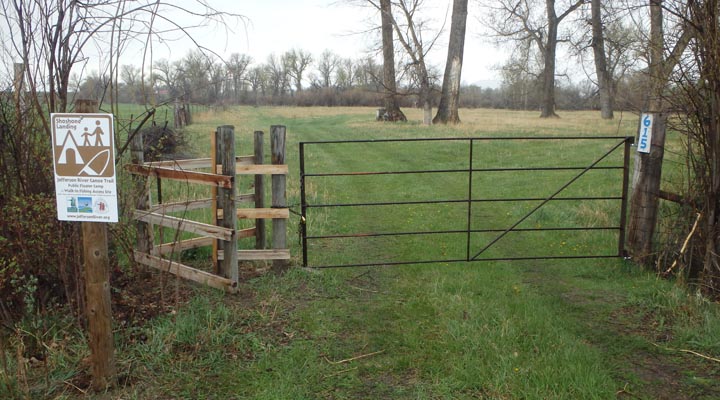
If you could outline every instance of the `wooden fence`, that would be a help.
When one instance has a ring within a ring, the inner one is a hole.
[[[131,144],[132,163],[126,166],[127,170],[134,175],[134,187],[138,196],[133,217],[136,222],[137,236],[134,258],[136,262],[194,281],[231,292],[236,292],[239,277],[238,262],[253,260],[273,260],[273,270],[283,270],[287,268],[290,255],[287,245],[287,220],[290,214],[287,206],[285,182],[288,168],[285,162],[285,142],[286,130],[284,126],[271,126],[271,164],[264,164],[264,133],[258,130],[254,134],[254,155],[236,156],[234,126],[219,126],[212,136],[212,155],[208,158],[167,161],[144,163],[142,134],[135,135]],[[213,187],[211,198],[162,203],[162,180],[182,181],[191,184],[208,185]],[[213,273],[208,272],[162,257],[179,251],[212,245],[214,269]],[[196,235],[192,238],[157,244],[154,239],[154,225]],[[213,223],[203,223],[173,216],[169,213],[201,209],[212,208],[214,217]],[[254,193],[238,194],[237,175],[254,175]],[[272,191],[271,208],[265,208],[265,175],[272,175]],[[155,204],[150,203],[149,177],[154,177],[158,184],[158,198]],[[256,237],[255,249],[238,249],[238,239]],[[266,219],[272,219],[272,248],[266,249]],[[255,226],[238,230],[237,219],[255,220]],[[237,207],[248,203],[252,207]],[[212,172],[199,172],[208,168]]]

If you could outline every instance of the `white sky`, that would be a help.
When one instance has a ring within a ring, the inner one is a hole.
[[[220,0],[207,0],[210,5],[219,10],[243,15],[249,19],[247,25],[237,22],[231,22],[232,33],[212,24],[192,31],[193,36],[203,45],[224,56],[236,52],[250,55],[255,63],[265,62],[269,54],[273,53],[277,55],[294,48],[305,50],[317,57],[327,48],[343,57],[360,58],[372,50],[373,34],[362,33],[378,23],[379,16],[373,10],[348,4],[340,0],[268,0],[256,1]],[[462,78],[465,83],[486,86],[499,86],[499,73],[493,68],[503,63],[508,56],[479,36],[478,10],[471,7],[467,27]],[[442,74],[447,50],[447,33],[450,27],[449,18],[451,0],[426,0],[427,9],[438,17],[431,21],[435,27],[441,27],[447,12],[446,34],[438,40],[429,57],[430,63],[437,66]],[[153,46],[154,59],[167,58],[174,60],[184,57],[192,45],[188,38]],[[138,54],[130,55],[134,60]]]

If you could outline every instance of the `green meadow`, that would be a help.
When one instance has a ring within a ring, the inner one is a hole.
[[[247,274],[235,296],[180,281],[187,298],[167,312],[139,326],[118,326],[116,333],[119,387],[94,398],[156,399],[720,399],[720,307],[673,281],[662,279],[622,258],[496,260],[467,263],[450,261],[478,253],[513,224],[527,231],[506,233],[477,258],[492,259],[545,256],[617,255],[618,230],[534,231],[538,228],[618,226],[620,217],[620,200],[554,200],[531,214],[540,200],[455,202],[424,205],[317,207],[308,209],[307,234],[318,236],[362,233],[462,231],[435,235],[381,236],[309,240],[308,266],[376,263],[380,266],[344,268],[303,268],[298,232],[300,218],[292,213],[288,231],[293,267],[283,276],[272,275],[264,264],[242,265]],[[625,112],[613,121],[602,121],[598,112],[563,112],[560,119],[540,120],[537,113],[500,110],[461,110],[462,125],[422,127],[420,110],[406,110],[410,123],[375,123],[373,108],[264,108],[240,107],[196,113],[185,134],[195,156],[209,155],[211,133],[220,125],[234,125],[239,155],[252,154],[252,131],[265,130],[268,159],[270,125],[287,126],[288,202],[293,210],[300,212],[299,143],[335,140],[435,138],[459,138],[463,141],[306,145],[306,173],[469,169],[470,137],[581,137],[577,141],[547,140],[474,141],[472,147],[474,173],[462,172],[365,176],[306,177],[306,194],[309,205],[480,199],[547,198],[582,171],[492,171],[488,170],[527,167],[586,167],[603,156],[621,140],[592,140],[600,136],[634,136],[638,117]],[[41,398],[91,397],[68,383],[78,371],[83,349],[57,348],[50,363],[51,378],[30,389]],[[622,169],[589,170],[557,197],[612,197],[621,195]],[[208,196],[204,189],[167,186],[167,201]],[[622,145],[596,165],[608,167],[622,165]],[[201,265],[207,264],[208,251],[182,255]],[[388,266],[383,264],[433,259],[441,262]],[[249,176],[240,182],[243,191],[252,190]],[[253,240],[244,238],[240,247],[251,248]],[[197,212],[192,219],[210,218],[208,213]],[[668,171],[667,176],[681,175],[683,171]]]

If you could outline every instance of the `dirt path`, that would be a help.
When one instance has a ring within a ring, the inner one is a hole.
[[[673,324],[657,311],[630,304],[627,298],[616,293],[580,290],[572,281],[552,278],[543,268],[530,268],[524,271],[524,282],[547,296],[557,297],[580,322],[578,332],[588,343],[601,349],[609,365],[616,366],[614,376],[623,388],[617,392],[617,397],[625,399],[664,399],[673,400],[720,399],[720,364],[677,348],[673,340]]]

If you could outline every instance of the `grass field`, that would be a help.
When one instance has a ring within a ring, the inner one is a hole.
[[[188,301],[140,327],[119,327],[117,333],[120,388],[96,398],[149,399],[199,398],[282,399],[720,399],[720,306],[668,281],[660,279],[621,259],[501,261],[329,269],[292,269],[282,277],[263,273],[245,280],[236,296],[190,285]],[[609,123],[593,112],[561,113],[562,119],[540,120],[536,113],[495,110],[461,110],[462,125],[423,127],[419,110],[407,110],[409,124],[387,124],[373,121],[374,110],[361,108],[236,108],[196,115],[188,137],[197,155],[209,154],[209,134],[219,125],[234,124],[241,154],[252,153],[252,132],[277,124],[288,126],[288,201],[297,210],[299,202],[298,142],[338,139],[505,136],[633,136],[638,117],[627,114]],[[400,177],[349,177],[308,181],[308,199],[312,203],[467,197],[467,176]],[[389,145],[351,149],[338,147],[307,154],[311,167],[326,171],[403,170],[421,168],[467,168],[468,148],[452,143],[432,147],[419,142],[408,147]],[[370,208],[313,209],[308,222],[313,232],[327,233],[396,230],[454,229],[467,223],[466,207],[450,205],[393,209]],[[311,265],[373,259],[391,260],[465,255],[465,236],[439,238],[331,240],[313,244]],[[605,153],[586,141],[570,142],[477,144],[477,168],[553,164],[574,165]],[[616,231],[592,233],[550,232],[512,236],[497,243],[493,255],[617,253]],[[506,172],[501,177],[474,176],[472,196],[545,196],[573,175],[568,172],[530,176]],[[600,201],[554,206],[524,222],[529,225],[617,224],[618,202]],[[76,361],[83,353],[58,352],[50,383],[39,382],[33,391],[50,398],[76,398],[82,393],[63,383],[79,372]],[[507,226],[538,202],[487,202],[473,209],[473,228]],[[618,193],[618,170],[590,173],[568,189],[568,195]],[[299,219],[293,216],[289,227],[294,265],[300,264],[300,248],[295,235]],[[475,233],[471,241],[477,248],[490,239]],[[174,196],[200,196],[204,193],[177,190]],[[613,154],[606,162],[616,166],[621,155]]]

